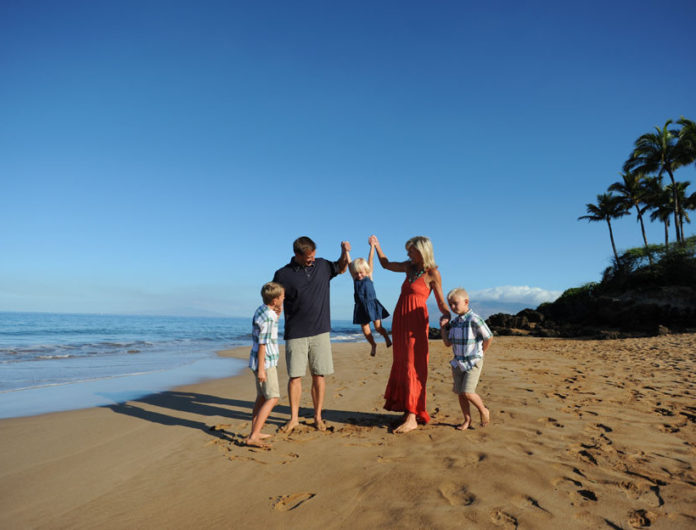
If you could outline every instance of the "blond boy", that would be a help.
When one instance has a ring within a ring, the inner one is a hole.
[[[456,428],[462,430],[468,429],[471,424],[470,403],[478,409],[481,421],[481,426],[485,427],[490,422],[490,413],[484,404],[476,389],[482,370],[484,353],[489,348],[493,337],[490,330],[483,319],[469,308],[469,297],[467,291],[461,287],[448,292],[447,299],[451,309],[457,316],[450,322],[446,316],[440,320],[442,338],[446,346],[452,346],[454,357],[451,362],[453,378],[453,391],[458,394],[460,406],[464,416],[464,422]]]
[[[252,349],[250,353],[249,366],[256,376],[257,397],[252,414],[252,426],[250,435],[246,438],[245,443],[249,446],[266,448],[271,447],[263,440],[271,436],[260,432],[272,410],[277,403],[280,396],[277,369],[279,355],[278,342],[278,318],[282,311],[284,298],[284,288],[279,283],[269,282],[262,287],[261,292],[263,303],[255,312],[252,322]]]

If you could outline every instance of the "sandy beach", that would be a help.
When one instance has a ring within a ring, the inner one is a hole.
[[[448,349],[438,342],[431,343],[428,407],[434,421],[414,432],[396,436],[389,431],[399,415],[382,411],[382,396],[391,364],[391,352],[380,343],[376,359],[369,356],[367,343],[334,343],[336,374],[328,378],[325,414],[329,430],[321,433],[312,428],[308,377],[303,381],[303,424],[289,435],[275,432],[289,418],[286,390],[263,432],[273,434],[271,451],[246,448],[241,441],[248,434],[255,390],[251,373],[183,387],[120,405],[0,421],[0,527],[4,529],[45,528],[639,528],[696,528],[696,333],[649,338],[600,341],[497,337],[488,353],[479,390],[493,416],[489,427],[478,426],[463,433],[454,429],[462,416],[451,388]],[[247,347],[223,354],[246,358]],[[285,367],[280,364],[281,381],[286,382]]]

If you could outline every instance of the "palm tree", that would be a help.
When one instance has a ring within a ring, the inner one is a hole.
[[[687,182],[676,182],[676,194],[679,200],[679,204],[678,219],[680,226],[680,230],[683,235],[683,222],[685,219],[687,223],[690,223],[690,219],[686,211],[688,208],[687,204],[690,198],[687,198],[686,194],[686,190],[690,183],[691,182],[685,181]],[[673,191],[671,185],[667,185],[667,190]]]
[[[597,204],[587,203],[586,208],[588,215],[581,216],[577,220],[586,219],[591,222],[598,221],[606,221],[609,229],[610,236],[613,252],[618,266],[619,259],[615,244],[611,223],[611,219],[618,218],[628,214],[628,212],[621,203],[616,196],[610,193],[606,193],[597,195]]]
[[[669,250],[669,233],[670,217],[673,213],[672,198],[672,192],[663,188],[660,177],[649,177],[644,180],[643,184],[644,196],[649,208],[653,210],[650,215],[650,220],[654,221],[658,220],[664,223],[665,237],[665,250]]]
[[[639,137],[634,144],[635,148],[631,155],[624,165],[624,171],[634,170],[644,174],[650,174],[657,173],[658,178],[662,176],[663,172],[667,172],[673,185],[675,185],[674,172],[678,167],[684,165],[686,159],[683,146],[678,148],[679,130],[669,128],[673,120],[668,120],[662,129],[655,127],[656,133],[647,133]],[[676,193],[677,188],[673,187],[673,209],[677,243],[683,240],[678,221],[679,202]]]
[[[679,133],[679,140],[678,144],[680,149],[680,154],[682,158],[682,165],[687,165],[696,161],[696,123],[683,117],[682,117],[677,121],[681,126]]]
[[[688,196],[684,202],[684,209],[687,210],[696,210],[696,192],[694,192],[689,197]]]
[[[652,257],[649,250],[643,219],[643,213],[649,208],[645,200],[645,189],[642,184],[643,184],[644,175],[634,172],[623,172],[621,175],[623,182],[616,182],[610,185],[608,190],[619,193],[617,199],[622,206],[627,210],[631,208],[635,208],[637,214],[637,218],[640,224],[645,247],[651,266],[652,264]]]

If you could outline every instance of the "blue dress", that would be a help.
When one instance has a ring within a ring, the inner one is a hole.
[[[354,280],[354,292],[355,306],[354,310],[353,323],[361,325],[388,317],[389,313],[377,299],[373,283],[369,276],[360,280]]]

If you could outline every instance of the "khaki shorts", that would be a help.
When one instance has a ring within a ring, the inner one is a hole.
[[[475,393],[482,371],[483,359],[480,359],[476,366],[469,371],[463,372],[458,368],[452,367],[453,383],[453,392],[458,394],[467,393]]]
[[[330,337],[330,333],[326,332],[315,336],[286,340],[286,361],[288,374],[290,378],[294,378],[303,377],[306,373],[308,364],[312,375],[318,375],[325,376],[334,373]]]
[[[257,391],[257,395],[262,395],[265,399],[280,398],[280,394],[277,370],[277,366],[266,368],[266,380],[262,383],[258,381],[257,372],[254,372]]]

